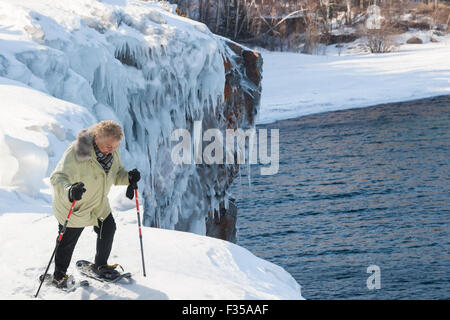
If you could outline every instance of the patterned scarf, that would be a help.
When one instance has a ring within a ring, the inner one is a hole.
[[[106,173],[108,173],[112,165],[113,161],[113,155],[112,153],[108,154],[105,154],[101,152],[95,142],[94,140],[93,144],[97,159],[97,160],[103,168],[104,169]]]

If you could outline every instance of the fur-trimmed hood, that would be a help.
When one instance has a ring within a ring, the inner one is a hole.
[[[91,159],[94,140],[94,135],[91,128],[81,130],[78,134],[74,145],[75,155],[77,161],[86,161],[90,159]]]

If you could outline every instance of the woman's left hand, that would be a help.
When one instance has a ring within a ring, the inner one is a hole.
[[[137,183],[140,179],[140,173],[136,168],[131,171],[128,172],[129,183],[130,183],[128,187],[126,192],[126,196],[131,200],[133,199],[134,195],[134,190],[138,188],[137,185]]]
[[[138,172],[137,168],[136,168],[128,172],[128,176],[130,184],[135,184],[140,180],[141,176],[139,171]]]

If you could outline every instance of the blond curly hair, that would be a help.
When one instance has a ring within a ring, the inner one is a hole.
[[[109,138],[113,138],[118,141],[122,141],[121,140],[123,136],[123,131],[119,124],[111,120],[105,120],[92,126],[92,131],[94,135],[95,136],[99,139]]]

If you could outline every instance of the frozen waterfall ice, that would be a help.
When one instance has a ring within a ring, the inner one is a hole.
[[[0,11],[14,13],[0,16],[1,25],[8,26],[0,31],[0,77],[8,78],[40,92],[82,107],[84,112],[74,112],[72,105],[63,111],[64,122],[53,120],[54,128],[45,123],[37,129],[47,141],[61,141],[62,145],[68,145],[79,128],[106,119],[116,120],[124,128],[125,138],[121,146],[122,161],[127,169],[139,168],[142,173],[141,191],[143,199],[145,225],[205,234],[205,216],[219,207],[219,203],[228,197],[225,190],[228,182],[218,181],[219,177],[233,175],[221,172],[230,168],[189,165],[176,165],[170,160],[171,146],[170,135],[175,128],[183,128],[192,131],[194,120],[202,121],[205,127],[225,127],[224,102],[225,76],[227,72],[225,62],[235,55],[225,43],[225,39],[212,34],[205,25],[179,16],[175,12],[175,7],[166,2],[70,0],[53,1],[47,0],[31,0],[26,2],[0,1]],[[41,147],[47,153],[48,173],[53,169],[60,154]],[[0,147],[5,145],[5,140],[12,141],[14,134],[2,136]],[[12,177],[5,175],[2,180],[11,182]],[[255,89],[252,83],[245,83],[246,87]],[[38,185],[32,186],[34,193],[40,189]],[[8,162],[15,163],[9,154]],[[35,108],[42,108],[38,103]]]

